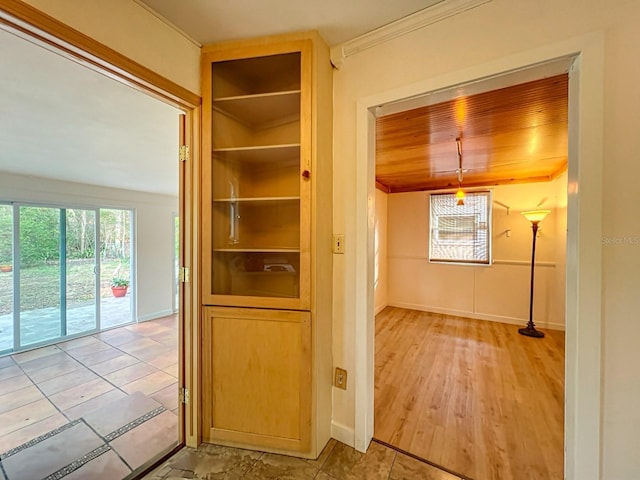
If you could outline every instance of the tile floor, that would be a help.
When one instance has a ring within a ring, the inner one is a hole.
[[[0,480],[70,479],[82,478],[118,480],[125,477],[151,459],[177,445],[178,433],[177,423],[178,387],[177,318],[172,316],[152,321],[123,327],[26,352],[0,358]]]
[[[129,477],[153,457],[169,450],[177,444],[177,320],[174,316],[124,327],[48,347],[0,358],[0,480],[56,480],[93,479],[117,480]],[[365,480],[388,479],[457,480],[461,478],[429,465],[374,441],[365,455],[337,441],[331,440],[317,460],[308,460],[254,451],[204,444],[197,449],[184,448],[144,478],[148,480],[207,479]]]
[[[198,449],[184,448],[145,477],[144,480],[177,480],[181,479],[234,480],[240,479],[253,480],[261,479],[270,480],[407,480],[459,480],[463,478],[451,474],[373,441],[365,455],[332,439],[317,460],[307,460],[272,454],[206,444],[201,445]]]

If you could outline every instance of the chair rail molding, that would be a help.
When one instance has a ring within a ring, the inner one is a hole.
[[[409,33],[433,24],[471,9],[492,1],[493,0],[444,0],[434,5],[362,35],[331,48],[330,56],[331,62],[335,68],[340,69],[347,57],[355,54]]]

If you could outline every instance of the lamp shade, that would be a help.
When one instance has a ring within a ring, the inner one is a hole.
[[[550,212],[550,210],[533,210],[529,211],[524,211],[520,213],[533,224],[536,224],[542,221]]]

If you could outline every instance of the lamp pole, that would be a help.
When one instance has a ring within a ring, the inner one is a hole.
[[[531,269],[530,282],[529,320],[526,327],[518,330],[520,334],[536,338],[543,338],[545,334],[542,332],[536,329],[533,320],[534,283],[535,256],[536,248],[536,240],[539,224],[542,220],[550,211],[548,210],[538,210],[536,211],[532,211],[522,212],[522,215],[530,221],[532,225],[532,232],[533,236],[532,243]]]

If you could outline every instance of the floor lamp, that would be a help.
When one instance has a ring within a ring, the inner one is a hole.
[[[518,330],[520,334],[532,337],[539,338],[544,337],[544,333],[536,329],[533,320],[534,278],[535,255],[536,245],[536,240],[539,223],[550,213],[550,210],[534,210],[522,212],[522,215],[531,222],[533,235],[532,246],[531,269],[530,290],[529,320],[526,327]]]

